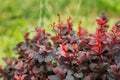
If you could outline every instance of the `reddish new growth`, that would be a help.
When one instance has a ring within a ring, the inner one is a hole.
[[[58,22],[54,22],[51,26],[52,26],[52,30],[54,34],[55,35],[51,35],[44,29],[43,29],[36,27],[35,30],[36,34],[32,37],[34,38],[29,38],[29,36],[30,32],[25,33],[24,38],[25,42],[19,42],[16,47],[15,50],[18,54],[19,52],[19,56],[16,60],[16,58],[9,58],[11,59],[6,58],[2,59],[6,62],[7,66],[3,68],[4,67],[0,66],[0,77],[4,79],[5,80],[119,80],[120,78],[120,21],[117,22],[112,28],[112,30],[108,31],[107,32],[108,24],[108,18],[104,15],[106,14],[101,14],[99,19],[95,20],[98,24],[98,28],[97,28],[95,33],[91,35],[86,30],[82,28],[81,23],[82,25],[82,21],[79,22],[78,27],[78,31],[73,30],[73,25],[72,21],[70,17],[67,19],[66,23],[63,21],[61,21],[61,17],[59,13],[57,14],[58,18]]]

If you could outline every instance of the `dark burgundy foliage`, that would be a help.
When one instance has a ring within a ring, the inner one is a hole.
[[[78,31],[73,30],[73,24],[70,17],[68,18],[66,23],[62,22],[60,19],[60,14],[58,14],[58,22],[52,24],[53,31],[54,35],[49,35],[51,34],[47,33],[45,29],[38,28],[35,28],[36,34],[32,37],[34,38],[29,38],[29,32],[27,32],[24,36],[25,41],[23,42],[19,42],[14,50],[20,55],[17,59],[13,58],[7,59],[9,58],[6,58],[2,59],[6,62],[7,66],[3,68],[3,67],[0,66],[0,77],[4,79],[5,80],[120,80],[120,21],[119,21],[114,25],[110,31],[107,30],[109,26],[108,27],[107,21],[108,23],[108,18],[103,14],[101,14],[99,19],[96,20],[99,26],[94,34],[88,34],[87,31],[82,28],[81,25],[82,22],[80,20],[78,27]]]

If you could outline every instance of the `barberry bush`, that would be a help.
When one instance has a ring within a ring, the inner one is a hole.
[[[53,34],[47,33],[45,29],[42,29],[38,27],[35,28],[35,34],[32,39],[29,36],[30,32],[25,33],[24,38],[25,42],[19,42],[14,50],[19,54],[18,58],[3,58],[3,60],[7,63],[6,67],[0,67],[0,77],[4,79],[5,80],[120,80],[120,21],[116,22],[115,24],[110,31],[106,30],[109,28],[108,24],[108,18],[104,15],[106,14],[101,14],[99,19],[95,19],[99,27],[97,28],[95,33],[93,34],[88,33],[86,30],[81,27],[81,20],[79,23],[78,27],[78,31],[73,30],[73,24],[70,17],[68,18],[66,22],[61,21],[61,18],[59,13],[58,15],[58,22],[51,25]]]

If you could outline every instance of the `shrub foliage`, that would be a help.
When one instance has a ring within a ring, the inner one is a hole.
[[[120,21],[119,21],[114,25],[110,31],[107,30],[109,26],[108,27],[107,21],[108,23],[108,18],[103,14],[101,14],[99,19],[95,19],[99,27],[97,28],[95,33],[93,34],[89,34],[86,30],[81,27],[81,20],[79,23],[78,27],[78,31],[73,30],[73,24],[70,17],[67,19],[67,23],[60,20],[60,14],[58,14],[58,22],[52,24],[52,32],[55,34],[53,35],[48,34],[45,29],[43,29],[36,27],[35,30],[36,34],[32,37],[34,38],[29,38],[29,36],[30,32],[25,33],[24,38],[25,42],[19,42],[16,47],[15,50],[19,55],[18,59],[14,58],[6,58],[2,59],[6,62],[7,66],[3,68],[1,65],[0,70],[0,77],[4,79],[5,80],[119,80],[120,78]]]

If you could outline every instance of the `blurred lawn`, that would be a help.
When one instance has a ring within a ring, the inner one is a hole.
[[[62,16],[62,20],[64,20],[65,21],[67,17],[71,16],[75,26],[75,29],[79,20],[82,20],[83,24],[82,24],[84,28],[85,28],[91,32],[93,33],[94,32],[96,27],[97,27],[95,20],[101,12],[105,12],[110,19],[110,20],[109,24],[112,26],[116,19],[120,17],[120,0],[3,0],[5,1],[1,0],[0,1],[0,65],[4,65],[3,61],[1,59],[3,57],[10,57],[15,56],[13,49],[15,46],[19,41],[23,41],[23,36],[25,32],[29,31],[33,31],[34,27],[39,26],[46,28],[49,32],[51,23],[57,20],[57,18],[56,14],[59,12],[60,12]]]

